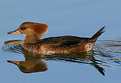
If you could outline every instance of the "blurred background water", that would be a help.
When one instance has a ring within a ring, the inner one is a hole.
[[[106,32],[97,40],[101,40],[103,41],[98,41],[99,43],[107,41],[120,41],[121,37],[119,34],[120,34],[121,28],[120,29],[121,23],[121,10],[120,12],[121,7],[120,2],[121,4],[121,0],[100,0],[102,1],[96,0],[43,0],[19,0],[21,1],[15,0],[0,0],[0,12],[1,10],[0,17],[0,46],[1,48],[4,46],[4,42],[9,40],[24,39],[24,35],[7,35],[6,33],[13,30],[17,29],[19,25],[23,22],[28,21],[34,22],[45,23],[49,25],[49,29],[47,34],[43,36],[43,38],[55,36],[66,35],[72,35],[84,37],[90,37],[103,26],[106,26]],[[28,74],[20,72],[16,65],[15,66],[7,62],[7,60],[20,61],[24,60],[24,56],[20,53],[20,54],[14,52],[4,51],[3,49],[0,49],[0,64],[1,68],[0,73],[0,82],[6,83],[10,82],[11,83],[22,83],[20,82],[27,83],[34,83],[32,82],[41,83],[39,82],[48,83],[73,83],[77,82],[94,83],[103,83],[101,82],[108,83],[115,83],[113,82],[119,83],[121,80],[120,81],[121,74],[120,59],[120,52],[121,44],[119,43],[115,43],[117,44],[101,45],[103,48],[97,48],[100,50],[105,54],[110,55],[106,58],[102,57],[96,52],[97,54],[95,58],[100,60],[105,59],[107,63],[103,65],[107,65],[111,67],[107,67],[103,66],[105,70],[105,76],[101,75],[93,66],[86,64],[80,64],[60,61],[50,60],[52,61],[46,60],[45,60],[47,64],[48,70],[44,72],[34,73],[30,73]],[[113,46],[113,48],[107,48],[105,47],[110,47]],[[109,58],[109,56],[114,56],[112,57]],[[101,47],[99,46],[97,44],[97,47]],[[117,46],[118,48],[115,47]]]

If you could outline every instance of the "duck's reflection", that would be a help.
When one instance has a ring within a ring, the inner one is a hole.
[[[22,53],[24,54],[25,60],[23,61],[12,61],[8,60],[9,63],[13,63],[13,64],[17,65],[21,72],[26,73],[40,72],[43,72],[47,70],[48,69],[46,64],[43,60],[42,62],[42,56],[38,56],[38,54],[35,54],[27,51],[22,48],[21,49]]]
[[[25,60],[23,61],[9,61],[7,62],[12,63],[16,65],[17,65],[20,70],[21,71],[25,73],[29,73],[38,72],[43,72],[47,70],[48,69],[46,63],[39,58],[37,58],[33,57],[35,58],[28,56],[29,57],[25,56]]]
[[[92,54],[94,53],[89,54],[90,53],[78,53],[68,54],[64,54],[48,55],[42,55],[31,53],[23,49],[22,50],[23,55],[24,53],[25,60],[23,61],[7,61],[10,63],[16,64],[20,70],[21,72],[28,73],[39,72],[43,72],[47,70],[48,70],[46,62],[45,61],[47,60],[63,61],[76,63],[89,64],[93,66],[103,75],[105,75],[104,73],[104,69],[98,65],[100,64],[96,62],[98,61],[93,57],[93,56]],[[46,60],[44,61],[42,60]]]

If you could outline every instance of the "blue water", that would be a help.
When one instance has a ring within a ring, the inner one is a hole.
[[[44,61],[42,62],[46,63],[47,71],[42,72],[30,73],[24,73],[20,71],[18,67],[13,64],[7,62],[8,60],[13,61],[21,61],[25,60],[24,54],[22,53],[16,53],[16,47],[14,53],[13,50],[9,50],[8,51],[9,47],[3,49],[4,43],[6,41],[19,39],[17,40],[23,40],[25,36],[21,35],[7,35],[7,32],[17,29],[19,25],[23,22],[28,21],[34,22],[45,23],[49,25],[49,29],[47,34],[42,37],[43,38],[55,36],[66,35],[72,35],[84,37],[90,37],[103,26],[106,26],[106,30],[104,34],[100,36],[97,42],[97,43],[108,42],[116,41],[120,41],[121,37],[119,34],[120,34],[121,28],[121,10],[120,12],[121,7],[120,2],[121,4],[121,0],[90,0],[55,0],[22,0],[18,1],[14,0],[1,0],[0,3],[0,12],[1,10],[0,17],[0,48],[1,46],[0,53],[0,69],[0,82],[5,83],[9,83],[7,82],[14,83],[36,83],[41,83],[39,82],[46,83],[78,83],[82,82],[87,83],[120,83],[121,79],[120,80],[121,74],[121,60],[120,62],[121,54],[120,56],[121,50],[121,43],[105,44],[97,45],[93,48],[97,49],[94,52],[95,55],[94,58],[100,61],[96,61],[98,64],[97,65],[104,69],[105,76],[104,76],[91,64],[93,63],[89,58],[88,60],[76,57],[76,59],[72,59],[72,56],[71,59],[75,62],[69,62],[70,58],[62,57],[49,58],[45,58],[39,61]],[[81,63],[76,63],[75,61],[79,62]]]

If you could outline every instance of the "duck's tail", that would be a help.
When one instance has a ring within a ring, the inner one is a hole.
[[[99,36],[106,31],[104,30],[105,28],[105,26],[101,28],[98,32],[94,34],[91,38],[93,41],[96,41]]]

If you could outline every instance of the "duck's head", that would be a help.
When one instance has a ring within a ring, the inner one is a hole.
[[[25,22],[21,24],[18,29],[7,33],[10,34],[20,34],[18,33],[28,35],[32,34],[36,35],[34,34],[39,35],[41,36],[47,32],[48,25],[40,23],[29,22]]]

